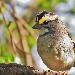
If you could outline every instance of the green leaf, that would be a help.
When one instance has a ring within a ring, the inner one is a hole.
[[[30,49],[36,44],[36,43],[35,39],[30,35],[30,37],[29,35],[27,39]]]
[[[4,57],[0,57],[0,63],[5,63]]]

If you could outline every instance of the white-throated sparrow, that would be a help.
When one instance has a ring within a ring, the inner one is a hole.
[[[61,21],[60,17],[57,17],[59,16],[55,14],[55,13],[43,11],[44,12],[42,12],[36,16],[36,23],[33,27],[34,29],[38,29],[40,32],[39,36],[37,40],[37,48],[38,52],[41,57],[43,61],[48,67],[49,68],[56,71],[64,71],[69,69],[73,66],[74,62],[74,49],[73,51],[74,45],[73,41],[68,34],[67,29],[63,22]]]

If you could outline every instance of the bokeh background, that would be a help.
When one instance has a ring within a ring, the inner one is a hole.
[[[75,0],[0,0],[0,63],[12,63],[25,64],[31,66],[33,66],[37,68],[37,67],[39,68],[43,68],[43,67],[47,68],[46,66],[41,64],[42,62],[39,57],[36,50],[37,50],[36,45],[37,43],[38,31],[32,29],[32,27],[35,23],[35,18],[38,13],[43,11],[44,10],[51,12],[54,12],[60,16],[65,23],[66,27],[67,25],[68,31],[73,40],[75,40]]]

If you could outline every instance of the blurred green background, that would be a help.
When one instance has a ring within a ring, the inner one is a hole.
[[[51,12],[49,11],[54,12],[60,16],[63,16],[63,19],[65,23],[69,30],[69,32],[74,40],[75,40],[74,37],[75,37],[74,33],[75,27],[75,0],[1,0],[0,3],[0,63],[17,63],[24,64],[28,65],[33,66],[34,64],[32,57],[32,50],[35,45],[36,45],[36,41],[37,39],[38,33],[37,31],[32,29],[32,27],[35,23],[35,19],[36,15],[37,14],[42,11],[45,10]]]

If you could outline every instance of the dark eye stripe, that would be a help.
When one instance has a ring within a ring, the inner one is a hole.
[[[43,24],[48,24],[48,22],[44,21]]]
[[[44,15],[48,13],[49,12],[44,11],[43,12],[37,15],[36,18],[36,22],[38,22]]]

